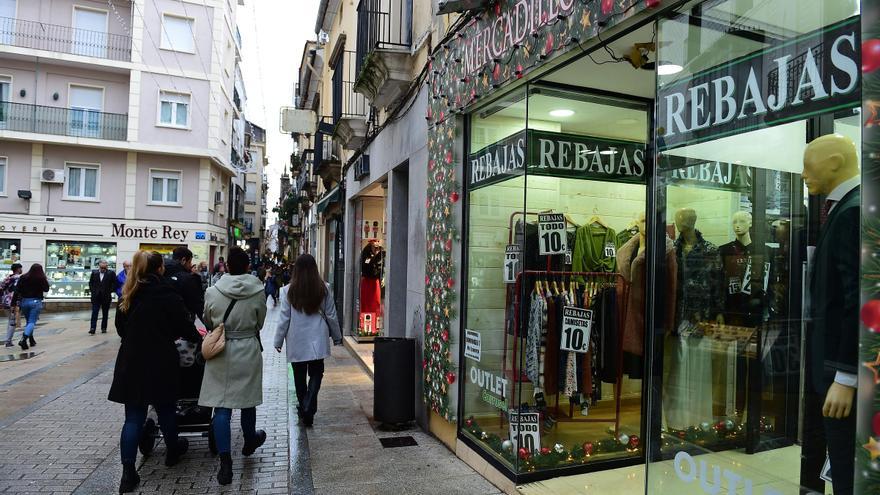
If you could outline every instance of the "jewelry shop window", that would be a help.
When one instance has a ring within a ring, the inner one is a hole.
[[[50,284],[49,298],[88,298],[90,295],[88,283],[92,270],[97,269],[100,261],[107,261],[109,270],[116,270],[117,256],[117,246],[113,243],[102,243],[71,241],[47,241],[46,262],[45,270]]]

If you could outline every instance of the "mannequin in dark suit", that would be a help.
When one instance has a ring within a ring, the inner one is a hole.
[[[117,277],[114,271],[108,269],[108,265],[106,261],[99,262],[99,269],[92,272],[89,282],[90,293],[90,297],[92,305],[92,314],[89,334],[95,335],[99,310],[102,311],[102,323],[101,327],[102,333],[107,333],[107,322],[109,307],[111,303],[112,294],[115,292],[117,285]]]
[[[821,422],[827,446],[835,495],[853,494],[855,443],[855,394],[857,385],[860,241],[860,201],[858,157],[854,143],[847,137],[835,134],[823,136],[811,142],[804,154],[803,179],[810,194],[828,197],[820,215],[821,225],[810,277],[810,307],[808,327],[806,416],[817,418],[821,404]],[[819,457],[824,461],[824,454],[815,452],[809,455],[804,452],[804,461],[818,465]],[[811,433],[805,430],[805,437]]]

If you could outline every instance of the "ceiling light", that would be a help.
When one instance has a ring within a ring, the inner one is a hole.
[[[612,150],[608,149],[610,150],[605,150],[598,152],[602,155],[610,155],[617,154],[617,150]]]
[[[677,74],[683,70],[682,66],[674,64],[664,63],[666,64],[660,64],[657,69],[657,74],[663,76]]]
[[[549,112],[549,115],[555,117],[568,117],[573,116],[575,112],[573,110],[567,109],[557,109]]]

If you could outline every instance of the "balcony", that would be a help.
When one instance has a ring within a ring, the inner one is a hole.
[[[363,145],[367,132],[367,119],[369,112],[369,107],[365,95],[355,92],[354,88],[357,75],[357,52],[349,51],[340,51],[332,61],[333,67],[332,87],[333,93],[333,110],[332,121],[335,125],[333,134],[342,144],[345,148],[354,150]]]
[[[108,113],[91,110],[79,109],[74,109],[8,102],[0,102],[0,130],[46,134],[75,137],[125,141],[127,137],[128,115]]]
[[[236,88],[234,88],[233,91],[233,102],[235,106],[236,109],[240,112],[242,111],[241,100],[240,96]]]
[[[110,60],[127,62],[131,60],[131,37],[127,36],[26,20],[4,17],[0,17],[0,45],[9,45],[22,48],[36,49]]]
[[[319,126],[315,136],[315,144],[314,173],[321,177],[326,188],[330,188],[333,183],[341,181],[341,162],[339,157],[334,152],[334,144],[332,136],[326,132],[332,125],[323,121]]]
[[[353,90],[366,96],[375,107],[386,108],[401,97],[411,83],[412,57],[410,53],[411,39],[412,0],[361,0],[357,8],[358,20],[358,32],[356,62],[357,79]]]

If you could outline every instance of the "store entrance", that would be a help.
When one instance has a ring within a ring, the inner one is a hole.
[[[386,235],[386,201],[385,188],[380,184],[376,184],[366,190],[353,202],[355,220],[354,243],[357,260],[353,274],[355,291],[352,300],[354,317],[352,324],[351,334],[360,342],[371,342],[378,336],[383,334],[385,315],[385,257],[387,244]]]

